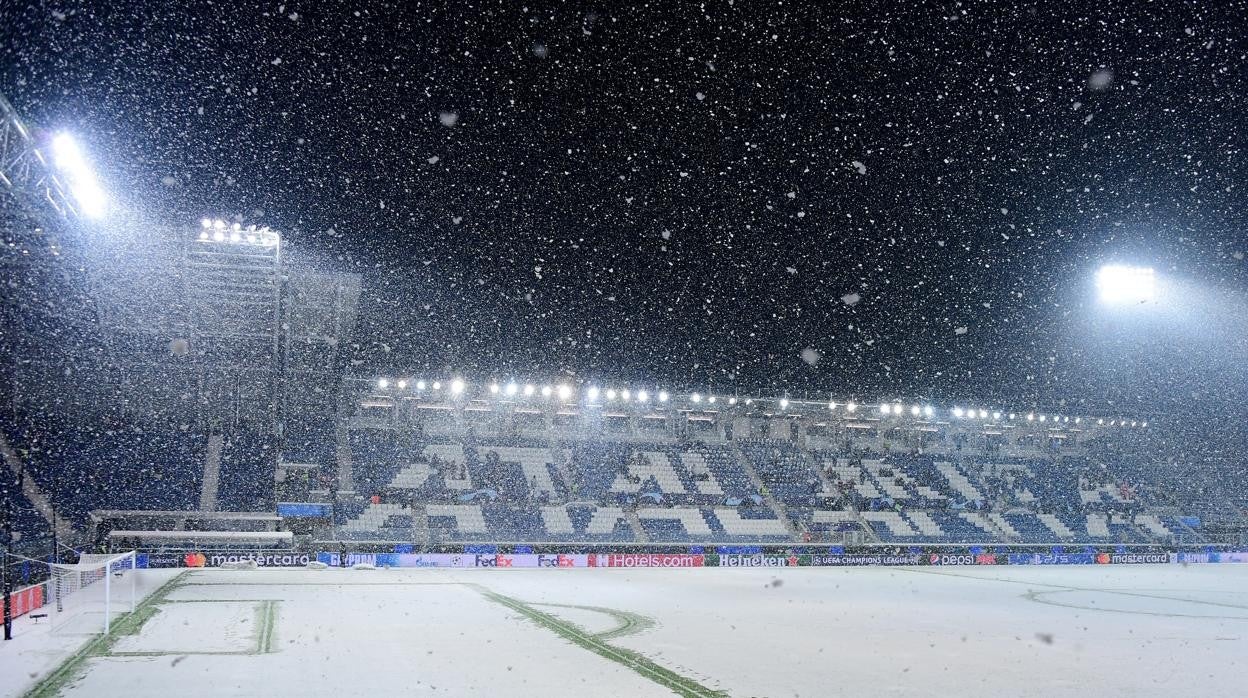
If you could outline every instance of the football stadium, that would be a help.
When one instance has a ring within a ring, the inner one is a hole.
[[[3,14],[33,82],[4,80],[0,106],[0,542],[3,546],[4,640],[0,642],[0,696],[521,695],[578,696],[1188,696],[1235,692],[1248,646],[1248,483],[1240,436],[1246,380],[1242,192],[1231,184],[1181,186],[1165,206],[1109,178],[1110,164],[1031,167],[1048,127],[1026,125],[1004,164],[985,151],[971,175],[923,173],[923,186],[955,197],[906,203],[904,170],[881,161],[942,140],[894,105],[882,112],[913,131],[896,144],[844,114],[816,116],[798,88],[773,95],[744,75],[773,68],[743,45],[719,46],[717,28],[683,42],[665,30],[715,21],[775,45],[794,71],[823,66],[789,33],[802,26],[845,59],[882,72],[875,78],[836,77],[858,99],[891,104],[873,81],[894,79],[900,18],[887,16],[878,46],[865,9],[845,10],[843,32],[822,8],[682,10],[674,7],[565,13],[565,9],[343,10],[275,5],[248,19],[239,8],[108,13]],[[208,55],[261,56],[258,71],[336,65],[311,81],[368,81],[406,69],[398,47],[432,49],[430,74],[466,93],[481,80],[522,109],[544,110],[531,84],[560,99],[601,85],[620,105],[560,101],[553,122],[490,124],[511,105],[439,107],[438,88],[399,87],[427,130],[378,148],[343,110],[333,126],[296,127],[306,103],[237,87],[254,77],[204,58],[130,58],[103,68],[118,103],[90,86],[96,48],[66,58],[86,101],[126,110],[150,98],[176,124],[205,116],[212,144],[148,119],[141,138],[73,105],[45,71],[58,47],[135,40],[126,17],[167,29],[177,45],[225,26]],[[1125,68],[1153,56],[1182,75],[1188,56],[1139,40],[1116,74],[1080,63],[1023,113],[1058,98],[1080,128],[1103,128],[1090,113],[1136,114],[1124,95],[1151,78]],[[681,128],[734,123],[757,111],[771,124],[743,134],[739,161],[687,132],[635,135],[628,113],[689,90],[686,109],[717,109],[705,124],[672,107]],[[814,163],[763,154],[783,150],[790,112],[830,147],[848,130],[860,136],[832,179],[813,181]],[[126,64],[175,67],[157,96],[136,96]],[[1065,218],[1026,197],[1069,175],[1052,193],[1090,221],[1073,237]],[[1149,122],[1148,155],[1114,176],[1129,182],[1178,131]],[[1175,39],[1217,53],[1221,24],[1195,22]],[[968,46],[1034,31],[975,23]],[[1030,93],[1003,73],[985,93],[1002,102]],[[944,205],[965,212],[963,235],[925,217]],[[1064,38],[1031,57],[1004,59],[1047,71]],[[1108,136],[1046,145],[1070,154],[1103,148]],[[587,75],[575,66],[597,50],[614,70]],[[315,156],[269,138],[280,122]],[[182,84],[211,90],[174,114]],[[854,254],[802,228],[813,221],[828,238],[858,239]],[[651,39],[673,55],[660,59],[632,52]],[[471,53],[518,60],[494,71]],[[396,171],[403,147],[420,175]],[[703,76],[685,85],[667,66]],[[950,57],[900,57],[942,67]],[[133,152],[162,137],[169,149]]]

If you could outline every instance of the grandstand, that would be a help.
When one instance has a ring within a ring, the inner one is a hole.
[[[1209,511],[1146,497],[1164,486],[1155,471],[1104,462],[1105,443],[1130,444],[1155,427],[1116,419],[1054,415],[1045,423],[1022,416],[944,420],[892,409],[837,410],[826,402],[733,400],[731,405],[675,397],[663,402],[625,401],[625,390],[609,391],[616,399],[558,399],[551,388],[525,396],[516,391],[419,380],[352,379],[354,413],[342,416],[337,464],[323,469],[322,482],[347,474],[334,488],[314,488],[311,496],[335,504],[333,523],[313,532],[321,547],[348,540],[357,546],[409,545],[426,550],[477,544],[654,547],[751,544],[792,546],[797,544],[944,546],[1124,545],[1167,546],[1228,541],[1202,525]]]

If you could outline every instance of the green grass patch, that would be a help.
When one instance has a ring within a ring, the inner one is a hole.
[[[486,598],[512,610],[568,640],[600,656],[620,664],[682,696],[689,698],[716,698],[727,695],[722,691],[716,691],[658,664],[637,652],[607,644],[602,639],[552,615],[543,612],[526,603],[475,584],[466,584]],[[603,610],[596,607],[592,610]]]

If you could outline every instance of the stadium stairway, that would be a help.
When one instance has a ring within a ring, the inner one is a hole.
[[[643,543],[649,543],[651,538],[643,525],[637,511],[631,507],[624,511],[625,517],[633,529],[637,541]]]
[[[770,490],[765,488],[762,480],[748,456],[737,442],[733,440],[733,451],[740,467],[748,476],[756,491],[764,493],[763,498],[765,502],[784,524],[792,540],[800,540],[800,533],[788,512],[787,507],[771,494]]]

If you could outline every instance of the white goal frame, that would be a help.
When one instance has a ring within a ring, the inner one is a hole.
[[[104,555],[83,554],[76,564],[49,564],[51,577],[47,583],[48,595],[45,604],[51,623],[51,632],[70,634],[109,634],[115,616],[135,611],[137,601],[136,582],[136,552],[131,551]]]

